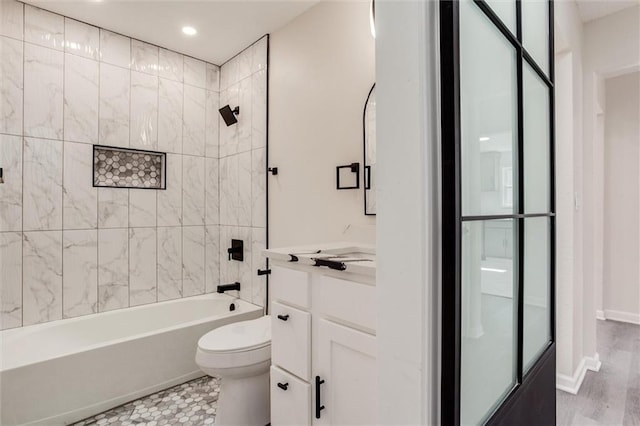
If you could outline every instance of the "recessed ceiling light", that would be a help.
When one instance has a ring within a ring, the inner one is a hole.
[[[193,27],[189,26],[185,26],[182,28],[182,32],[187,35],[192,36],[197,34],[197,30]]]
[[[483,141],[482,142],[490,140],[490,137],[481,137],[480,136],[479,141]]]

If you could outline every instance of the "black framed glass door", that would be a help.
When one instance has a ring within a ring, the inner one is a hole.
[[[553,105],[553,2],[544,0],[458,0],[440,2],[442,155],[442,268],[441,414],[442,424],[465,425],[490,424],[551,424],[555,421],[554,269],[555,233]]]

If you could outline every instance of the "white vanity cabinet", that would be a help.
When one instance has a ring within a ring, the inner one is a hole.
[[[271,403],[271,426],[297,425],[377,425],[377,395],[375,289],[375,276],[331,270],[325,267],[302,265],[295,262],[281,262],[273,259],[270,278],[272,330]]]

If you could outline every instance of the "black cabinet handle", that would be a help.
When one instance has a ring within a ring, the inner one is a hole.
[[[316,376],[315,379],[315,407],[316,405],[315,411],[315,415],[316,419],[320,419],[321,417],[321,410],[325,409],[325,405],[321,405],[321,395],[320,386],[325,383],[325,381],[320,379],[320,376]]]
[[[284,384],[279,382],[278,381],[277,386],[284,391],[287,391],[289,384],[287,383]]]
[[[287,321],[289,319],[289,315],[287,314],[285,315],[277,315],[277,318],[283,321]]]
[[[326,259],[312,259],[315,261],[314,266],[318,267],[323,266],[325,266],[329,268],[334,270],[343,271],[347,269],[347,267],[344,262],[340,262]]]

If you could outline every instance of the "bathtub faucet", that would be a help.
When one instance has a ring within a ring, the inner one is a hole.
[[[235,282],[231,284],[218,285],[217,288],[217,292],[219,293],[223,293],[227,291],[238,290],[239,292],[240,288],[240,284],[239,282]]]

